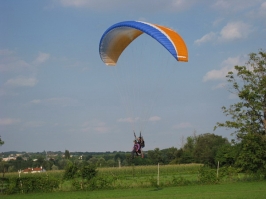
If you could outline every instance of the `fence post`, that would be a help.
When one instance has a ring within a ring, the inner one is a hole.
[[[159,161],[158,163],[158,169],[157,182],[158,187],[159,185]]]
[[[218,179],[219,171],[219,162],[218,160],[217,171],[217,177]]]

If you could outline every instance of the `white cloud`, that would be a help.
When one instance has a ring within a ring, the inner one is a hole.
[[[107,133],[110,129],[104,122],[96,120],[91,120],[93,121],[87,121],[82,124],[82,128],[81,130],[82,132],[101,133]]]
[[[40,104],[41,102],[41,100],[39,99],[34,99],[36,100],[32,100],[31,103],[36,104]]]
[[[3,49],[1,50],[0,48],[0,56],[4,56],[2,55],[6,56],[14,54],[13,53],[13,51],[7,49]]]
[[[49,59],[50,58],[50,54],[41,52],[40,51],[37,57],[33,62],[33,63],[38,65],[43,63]]]
[[[30,102],[30,103],[35,104],[39,104],[47,106],[56,106],[61,107],[76,106],[78,103],[79,102],[75,99],[70,98],[66,97],[53,97],[55,98],[40,99],[35,99],[31,101]]]
[[[33,87],[37,84],[38,80],[36,78],[32,77],[29,78],[25,77],[15,77],[17,78],[13,78],[6,81],[5,86],[16,87]]]
[[[142,118],[137,117],[133,118],[131,117],[127,117],[129,118],[120,118],[117,120],[118,122],[129,123],[133,123],[138,121]],[[149,118],[148,121],[153,122],[161,120],[162,119],[158,116],[153,116]]]
[[[30,68],[30,64],[29,64],[25,61],[17,57],[13,51],[6,49],[2,49],[4,50],[0,50],[0,72],[20,72]]]
[[[197,0],[189,0],[191,1],[183,0],[179,0],[157,1],[152,0],[138,1],[131,1],[117,0],[113,1],[99,0],[95,1],[89,0],[58,0],[59,4],[65,7],[86,8],[88,8],[100,11],[107,10],[105,9],[112,10],[120,10],[120,13],[123,9],[122,8],[126,8],[131,7],[132,9],[139,10],[145,10],[150,12],[155,11],[183,11],[188,8],[198,3]],[[123,10],[126,11],[125,9]]]
[[[29,128],[33,128],[42,127],[45,123],[46,122],[38,121],[28,121],[30,122],[26,122],[24,125],[24,127]]]
[[[211,24],[214,26],[218,26],[223,20],[224,22],[224,17],[222,17],[217,19]]]
[[[226,87],[226,83],[221,83],[215,86],[211,88],[214,90],[224,88]]]
[[[238,39],[247,38],[250,33],[252,32],[251,27],[251,26],[243,22],[239,21],[237,22],[231,22],[226,25],[220,32],[219,40],[223,41],[226,40],[231,40]]]
[[[0,118],[0,124],[1,126],[8,125],[12,125],[20,122],[20,120],[19,119],[5,118]]]
[[[41,52],[39,52],[38,56],[31,62],[28,63],[28,62],[22,59],[15,54],[17,53],[8,49],[3,49],[1,50],[0,51],[0,72],[25,72],[35,72],[35,69],[36,67],[32,65],[38,65],[43,63],[49,59],[50,58],[50,54]]]
[[[265,18],[266,16],[266,1],[264,2],[263,2],[258,10],[257,14],[259,18],[260,17]]]
[[[191,123],[187,122],[184,122],[180,123],[176,125],[173,126],[174,129],[180,129],[189,128],[193,127]]]
[[[228,72],[232,70],[233,70],[233,66],[225,66],[218,70],[212,70],[206,73],[206,74],[203,78],[203,80],[204,82],[212,80],[215,80],[220,79],[218,80],[224,79]]]
[[[239,21],[235,22],[230,22],[225,26],[222,28],[220,32],[214,33],[216,32],[211,32],[205,35],[199,39],[197,39],[194,43],[199,45],[203,43],[210,42],[219,42],[230,41],[238,39],[242,39],[247,38],[252,31],[253,31],[251,26],[249,24]]]
[[[217,38],[216,33],[212,32],[209,33],[205,35],[201,38],[196,40],[194,43],[199,45],[203,43],[215,40],[216,36]]]
[[[181,11],[187,9],[191,7],[197,3],[198,3],[197,0],[189,0],[191,1],[183,0],[174,0],[170,1],[163,1],[164,4],[168,5],[169,9],[173,10],[177,10]],[[153,2],[154,1],[150,2],[153,3]],[[158,8],[160,8],[159,6]]]
[[[239,99],[239,98],[238,94],[232,93],[230,93],[228,98],[231,99]]]
[[[212,70],[206,73],[206,74],[203,78],[203,80],[204,82],[212,80],[224,80],[229,71],[235,71],[234,68],[235,65],[243,65],[245,61],[244,57],[242,56],[238,56],[236,57],[230,57],[222,62],[222,68],[217,70]]]
[[[128,117],[130,118],[120,118],[116,121],[120,122],[131,123],[133,123],[139,120],[139,118],[138,117],[134,118]]]
[[[258,9],[256,9],[252,10],[249,14],[250,17],[254,18],[258,18],[265,19],[266,17],[266,2],[263,2]]]
[[[95,129],[93,130],[99,133],[104,133],[108,132],[109,128],[105,126],[100,126],[92,128]]]
[[[161,120],[161,117],[157,116],[153,116],[149,118],[150,119],[148,120],[153,122]]]
[[[211,7],[224,13],[224,12],[229,13],[234,13],[238,11],[242,11],[248,9],[252,7],[263,0],[251,0],[253,1],[247,0],[219,0],[215,1],[212,2],[214,2]]]
[[[80,7],[89,6],[93,5],[93,2],[89,0],[60,0],[59,3],[60,1],[61,5],[68,7]]]

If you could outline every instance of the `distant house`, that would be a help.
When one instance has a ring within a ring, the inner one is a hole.
[[[1,159],[4,161],[16,160],[16,157],[10,157],[10,156],[6,158]]]
[[[44,170],[41,166],[40,168],[36,167],[38,168],[28,168],[23,170],[22,172],[25,173],[38,173],[45,172],[45,168]]]

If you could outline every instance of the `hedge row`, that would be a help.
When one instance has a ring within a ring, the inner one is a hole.
[[[24,176],[26,177],[22,177],[0,178],[0,189],[2,193],[9,194],[25,193],[42,192],[51,192],[59,188],[60,180],[61,179],[50,178],[52,177],[46,176]]]

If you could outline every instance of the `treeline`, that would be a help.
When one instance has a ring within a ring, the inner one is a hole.
[[[194,135],[189,137],[181,148],[172,147],[170,148],[160,150],[159,148],[155,148],[154,150],[144,151],[144,158],[138,157],[132,158],[130,152],[107,152],[103,153],[75,152],[72,153],[67,150],[63,153],[57,152],[52,158],[48,156],[46,152],[31,154],[33,155],[25,154],[16,158],[17,159],[5,162],[1,161],[1,171],[12,172],[29,168],[41,167],[46,170],[63,170],[69,162],[80,164],[88,163],[97,167],[114,167],[134,165],[154,165],[159,163],[167,165],[168,164],[177,164],[200,163],[214,167],[219,161],[220,165],[233,165],[235,162],[237,151],[237,145],[230,143],[227,138],[214,134],[206,133],[198,136]]]

